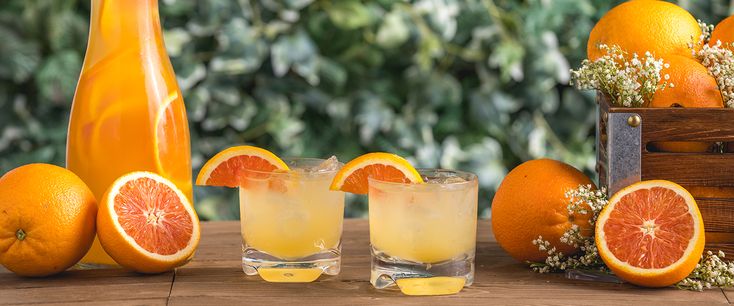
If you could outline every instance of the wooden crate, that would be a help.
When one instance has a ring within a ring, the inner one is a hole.
[[[726,149],[728,143],[734,144],[734,109],[717,108],[629,108],[612,106],[608,97],[599,93],[597,100],[598,104],[597,131],[597,172],[599,176],[600,186],[610,187],[616,183],[616,188],[610,188],[610,193],[616,192],[621,186],[640,180],[665,179],[675,182],[688,189],[695,198],[703,216],[706,233],[707,249],[720,249],[730,252],[734,251],[734,150],[730,154]],[[695,153],[678,153],[656,152],[648,149],[648,144],[663,141],[695,141],[717,143],[719,152]],[[620,125],[620,119],[631,128],[639,129],[639,141],[629,141],[630,135],[609,130],[610,126],[622,130],[627,128]],[[615,175],[614,166],[620,168],[627,167],[631,168],[639,167],[639,174]],[[626,157],[614,161],[610,161],[610,151],[626,146],[625,150],[612,155]]]

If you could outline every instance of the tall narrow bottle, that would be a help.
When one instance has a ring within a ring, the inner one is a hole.
[[[166,177],[179,187],[191,201],[192,195],[190,143],[186,112],[181,93],[177,85],[174,72],[164,46],[159,17],[157,0],[92,0],[92,6],[89,39],[83,67],[74,98],[68,133],[67,148],[67,167],[81,177],[89,186],[97,198],[101,199],[104,192],[117,177],[132,171],[151,171]],[[82,259],[82,263],[101,264],[115,264],[96,240],[88,254]]]

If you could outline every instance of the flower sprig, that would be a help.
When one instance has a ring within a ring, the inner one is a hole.
[[[573,225],[560,237],[559,242],[576,247],[581,251],[576,254],[568,256],[557,250],[551,243],[540,236],[531,242],[541,251],[548,253],[544,262],[529,262],[531,269],[538,273],[563,272],[570,269],[609,272],[608,268],[601,259],[595,244],[594,235],[583,235],[578,225]],[[714,288],[734,287],[734,261],[725,261],[725,252],[719,251],[715,254],[708,250],[701,258],[693,272],[686,278],[675,285],[679,289],[698,291]],[[581,185],[577,188],[567,191],[565,197],[569,201],[567,208],[569,215],[576,214],[590,214],[589,222],[593,229],[600,212],[608,203],[606,192],[603,188],[598,190],[593,189],[591,185]]]
[[[697,21],[699,26],[701,30],[701,34],[699,37],[698,42],[698,46],[701,46],[709,43],[711,36],[715,26],[711,24],[707,24],[707,23],[699,19]],[[689,44],[689,48],[693,49],[693,50],[697,49],[691,44]],[[695,56],[695,51],[694,54]]]
[[[607,54],[593,61],[585,59],[578,70],[571,70],[571,84],[581,90],[598,90],[612,97],[614,104],[627,107],[639,107],[649,103],[657,90],[663,90],[674,85],[668,82],[669,75],[662,75],[661,71],[669,66],[660,59],[655,58],[650,52],[646,52],[642,58],[633,53],[631,59],[627,61],[627,54],[618,46],[601,45],[598,47]]]
[[[727,45],[718,40],[712,44],[710,42],[711,34],[714,28],[714,25],[709,25],[699,20],[699,25],[702,31],[702,35],[699,38],[698,44],[701,48],[695,48],[690,44],[693,56],[705,66],[716,81],[722,96],[725,106],[730,108],[734,106],[734,54],[732,51],[734,45],[727,43]]]
[[[687,278],[676,284],[677,288],[681,289],[699,291],[716,287],[734,287],[734,262],[724,260],[725,254],[722,250],[715,254],[711,251],[707,251],[702,257],[699,263],[691,274]]]
[[[717,82],[721,94],[726,107],[734,107],[734,53],[726,46],[730,44],[723,45],[721,41],[717,41],[714,45],[704,44],[700,50],[695,53],[696,58],[705,66]]]
[[[578,246],[581,251],[577,254],[568,256],[559,251],[555,247],[551,247],[550,242],[539,236],[537,239],[532,241],[534,245],[538,246],[538,249],[548,254],[544,262],[531,262],[529,263],[532,270],[538,273],[563,272],[569,269],[592,270],[605,272],[609,270],[603,263],[599,255],[593,239],[582,239],[574,245]],[[579,227],[575,225],[576,229]]]
[[[698,19],[698,23],[702,33],[699,38],[697,44],[688,44],[692,51],[692,55],[704,66],[705,66],[716,81],[726,107],[734,107],[734,54],[732,51],[734,45],[727,43],[727,44],[717,41],[711,44],[710,40],[714,27]]]
[[[585,185],[579,185],[578,188],[569,190],[565,193],[564,197],[570,201],[569,205],[567,206],[567,210],[570,215],[575,214],[590,214],[590,218],[589,221],[590,225],[595,225],[598,216],[601,211],[608,203],[606,188],[596,189],[589,184]]]
[[[531,268],[538,273],[560,272],[569,269],[578,269],[604,271],[609,271],[600,258],[594,241],[593,234],[583,233],[578,225],[574,224],[561,236],[560,242],[574,247],[580,249],[579,253],[572,255],[566,255],[559,251],[541,236],[531,242],[537,246],[539,250],[548,254],[548,255],[543,263],[534,262],[530,264]],[[607,203],[606,189],[595,189],[590,185],[580,185],[578,188],[569,190],[564,195],[569,202],[567,208],[569,215],[590,215],[589,222],[592,228],[596,221],[598,215]]]

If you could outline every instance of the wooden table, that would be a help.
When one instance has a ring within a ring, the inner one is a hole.
[[[489,221],[479,221],[475,284],[456,295],[433,297],[405,297],[398,291],[375,290],[369,282],[368,221],[353,219],[345,222],[343,249],[343,265],[340,275],[305,284],[281,284],[267,283],[256,277],[247,277],[240,268],[240,236],[238,222],[205,222],[200,246],[194,260],[189,264],[173,272],[157,275],[141,275],[117,269],[68,271],[57,276],[39,279],[20,278],[0,267],[0,304],[39,304],[44,303],[117,305],[121,304],[180,305],[220,305],[237,304],[260,305],[362,305],[366,304],[437,305],[536,304],[550,304],[641,305],[705,305],[728,304],[734,291],[715,289],[702,292],[691,292],[674,289],[643,289],[631,285],[570,281],[558,274],[538,275],[508,257],[494,241]]]

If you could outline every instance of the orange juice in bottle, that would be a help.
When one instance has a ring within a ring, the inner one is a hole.
[[[179,187],[191,202],[192,192],[189,132],[185,108],[181,93],[177,85],[174,72],[164,46],[158,12],[158,0],[92,0],[92,8],[89,38],[85,59],[73,102],[67,141],[67,167],[81,177],[89,186],[99,200],[114,180],[125,173],[143,170],[157,173],[167,178]],[[81,261],[85,264],[115,264],[96,240],[91,250]]]

